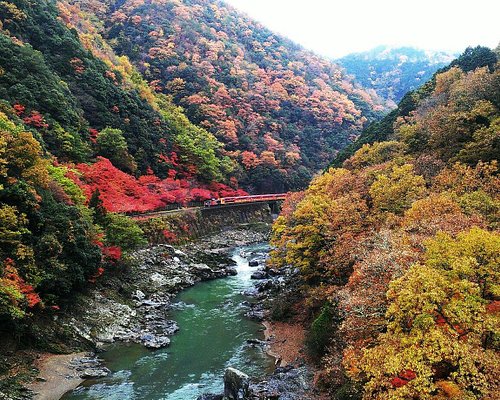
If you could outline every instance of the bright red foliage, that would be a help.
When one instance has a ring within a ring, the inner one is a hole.
[[[25,124],[34,126],[36,128],[48,128],[49,126],[45,121],[44,117],[37,111],[32,111],[30,115],[23,118]]]
[[[398,377],[395,377],[391,379],[391,385],[394,387],[398,388],[403,386],[407,384],[409,382]]]
[[[87,164],[79,164],[75,167],[82,175],[81,179],[73,175],[68,176],[72,179],[80,186],[85,193],[88,199],[97,188],[100,192],[102,201],[105,208],[109,211],[115,212],[144,211],[150,210],[162,207],[164,203],[144,185],[131,176],[114,167],[108,159],[100,157],[96,163],[91,165]]]
[[[121,259],[122,255],[122,251],[120,247],[116,246],[111,246],[107,247],[103,247],[102,250],[103,255],[105,259],[106,260],[111,262],[114,263],[118,262]]]
[[[400,378],[404,379],[408,381],[410,381],[416,378],[416,374],[414,371],[410,370],[406,370],[399,374]]]
[[[75,167],[82,175],[78,176],[74,173],[67,174],[84,192],[89,200],[94,191],[98,189],[105,208],[112,212],[144,212],[162,208],[169,204],[186,204],[192,201],[203,201],[213,198],[248,195],[248,193],[240,189],[236,190],[226,185],[214,182],[207,185],[201,185],[194,181],[183,179],[176,179],[172,175],[162,181],[151,172],[137,179],[114,167],[108,159],[99,156],[97,163],[91,164],[79,164]],[[176,156],[170,155],[169,160],[176,162]]]
[[[16,288],[24,295],[28,305],[28,307],[32,308],[41,303],[41,299],[39,295],[35,292],[33,286],[26,283],[22,277],[20,277],[16,268],[13,260],[9,258],[5,260],[4,269],[4,278],[11,282],[12,286]]]
[[[174,233],[168,230],[163,230],[162,234],[168,243],[173,243],[177,241],[177,235]]]
[[[98,134],[99,136],[99,131],[97,129],[91,128],[88,130],[90,135],[90,140],[92,143],[96,143],[97,139]]]
[[[399,374],[400,375],[391,379],[391,385],[394,387],[398,388],[404,386],[412,380],[416,378],[416,374],[414,371],[410,370],[405,370]]]
[[[15,112],[18,116],[22,115],[25,111],[25,106],[24,106],[20,104],[15,104],[13,107]]]

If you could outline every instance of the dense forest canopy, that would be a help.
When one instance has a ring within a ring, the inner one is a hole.
[[[383,141],[387,140],[393,136],[395,131],[395,124],[398,119],[409,117],[416,109],[419,103],[430,96],[436,84],[436,75],[446,71],[453,67],[458,67],[464,72],[469,72],[479,67],[487,67],[491,71],[497,62],[499,56],[498,48],[496,53],[490,49],[482,46],[478,46],[475,48],[469,47],[456,59],[446,66],[437,71],[431,79],[417,89],[409,92],[404,95],[397,108],[389,113],[381,120],[368,125],[361,133],[358,139],[343,149],[332,162],[332,166],[339,166],[365,144],[369,144],[378,141]]]
[[[0,173],[1,229],[0,310],[2,320],[17,324],[31,317],[33,311],[47,312],[65,303],[72,291],[82,289],[119,263],[123,253],[144,243],[142,232],[135,222],[115,213],[145,211],[217,197],[246,194],[238,183],[252,190],[271,192],[303,187],[318,170],[369,121],[384,109],[375,93],[365,91],[331,63],[278,36],[219,1],[95,1],[13,0],[0,2]],[[169,239],[176,236],[165,230]]]
[[[292,191],[273,227],[271,267],[293,266],[301,271],[293,285],[287,286],[271,312],[277,318],[288,318],[300,309],[300,319],[311,327],[306,341],[310,355],[321,369],[317,381],[336,398],[391,399],[499,399],[499,337],[500,211],[498,160],[500,149],[500,86],[499,49],[470,48],[416,89],[404,95],[396,108],[381,119],[388,105],[373,89],[365,89],[340,67],[304,49],[217,0],[0,0],[0,328],[24,338],[34,334],[37,319],[52,318],[82,291],[126,265],[128,253],[147,244],[142,226],[125,212],[143,212],[220,197],[259,192]],[[177,234],[161,224],[156,233],[163,243],[173,243]],[[303,192],[313,176],[331,162],[333,166],[317,176]]]
[[[190,121],[206,129],[217,137],[224,145],[222,153],[230,158],[236,166],[235,175],[246,187],[258,191],[282,191],[304,186],[317,170],[325,166],[335,152],[351,140],[365,123],[377,117],[383,109],[382,102],[373,91],[364,90],[336,66],[270,31],[222,2],[210,0],[162,1],[126,1],[118,3],[94,0],[60,2],[61,16],[68,24],[89,35],[86,20],[95,21],[96,14],[103,22],[96,30],[112,47],[117,54],[127,56],[143,75],[155,92],[168,95],[176,105],[182,106]]]
[[[498,161],[500,153],[500,69],[494,51],[480,47],[468,50],[420,89],[407,95],[384,121],[365,131],[365,135],[376,133],[337,168],[331,168],[313,180],[307,191],[290,196],[273,228],[272,266],[292,265],[301,268],[301,279],[296,289],[285,292],[278,317],[289,317],[293,310],[302,309],[301,315],[310,325],[310,353],[315,357],[322,372],[320,382],[336,398],[377,399],[494,399],[500,396],[497,376],[500,368],[499,346],[500,262],[500,203]],[[317,331],[318,321],[328,328]],[[294,300],[301,306],[289,306]]]

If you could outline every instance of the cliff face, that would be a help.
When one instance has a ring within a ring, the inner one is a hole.
[[[260,204],[238,205],[209,208],[204,208],[197,210],[187,210],[176,213],[153,213],[148,217],[137,217],[139,224],[144,231],[146,236],[151,243],[166,243],[170,242],[175,234],[175,239],[181,241],[194,239],[216,233],[229,227],[244,224],[248,224],[252,226],[262,225],[263,228],[272,223],[273,219],[272,211],[277,212],[279,206],[276,206],[274,211],[268,203],[262,203]]]

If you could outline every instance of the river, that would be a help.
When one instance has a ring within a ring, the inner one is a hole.
[[[233,249],[232,257],[237,264],[238,275],[200,283],[180,293],[176,298],[170,318],[177,322],[181,330],[171,338],[171,344],[168,348],[155,351],[148,350],[141,345],[119,343],[112,345],[101,355],[106,365],[112,372],[108,377],[96,380],[89,380],[73,391],[63,396],[65,400],[101,399],[112,400],[137,399],[144,400],[192,400],[204,393],[221,393],[223,389],[223,377],[225,368],[232,366],[241,370],[251,376],[260,376],[273,370],[273,360],[260,348],[246,344],[248,339],[263,339],[262,325],[244,317],[245,308],[242,302],[249,299],[240,292],[252,287],[254,283],[249,277],[255,268],[250,267],[246,254],[264,254],[269,250],[266,243]]]

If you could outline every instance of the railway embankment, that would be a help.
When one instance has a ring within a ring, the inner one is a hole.
[[[267,203],[256,203],[252,204],[242,204],[179,210],[179,212],[161,212],[153,213],[136,217],[150,244],[182,243],[222,231],[226,228],[242,224],[249,224],[272,223],[273,215],[270,205]]]

